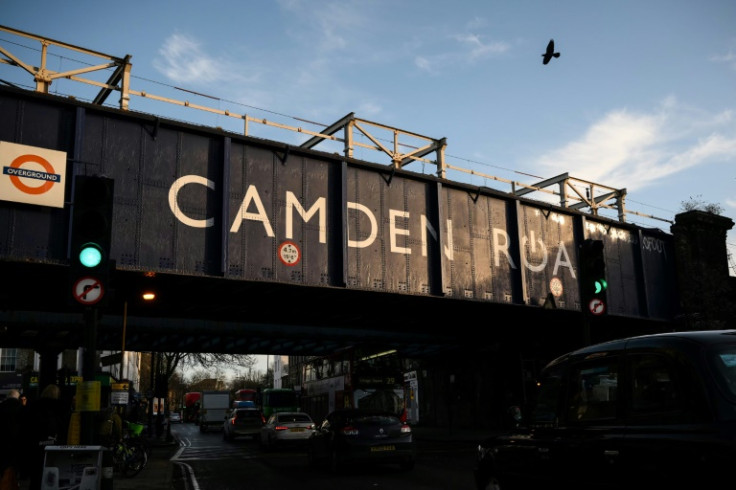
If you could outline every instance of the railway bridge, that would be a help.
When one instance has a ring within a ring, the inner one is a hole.
[[[406,358],[436,359],[454,355],[473,360],[488,353],[499,356],[544,359],[588,343],[626,335],[707,325],[733,326],[733,287],[727,271],[725,232],[734,225],[730,219],[698,211],[679,214],[670,233],[625,222],[625,191],[583,181],[588,193],[568,194],[573,178],[567,175],[506,192],[447,179],[443,140],[420,137],[425,143],[406,152],[388,148],[372,137],[373,147],[390,155],[389,165],[355,159],[352,132],[373,124],[350,115],[296,145],[173,120],[99,104],[113,90],[124,90],[127,59],[119,59],[117,69],[93,103],[5,86],[0,89],[0,345],[53,351],[85,345],[92,320],[97,349],[127,350],[299,355],[322,355],[354,345],[394,350]],[[79,278],[73,275],[75,219],[80,177],[101,177],[111,184],[109,257],[112,267],[99,303],[79,291]],[[581,292],[581,246],[587,239],[601,242],[607,283],[605,310],[593,308]],[[559,185],[559,204],[529,198],[528,192]],[[434,155],[437,175],[413,172],[409,164]],[[320,151],[321,140],[344,142],[343,152]],[[598,214],[608,201],[619,214],[613,219]],[[142,292],[156,292],[155,301],[142,301]],[[382,126],[396,135],[407,132]]]

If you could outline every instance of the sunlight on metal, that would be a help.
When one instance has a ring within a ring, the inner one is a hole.
[[[391,349],[393,350],[390,350],[374,354],[361,358],[361,362],[362,361],[373,359],[384,356],[392,354],[395,354],[397,351],[395,349]]]

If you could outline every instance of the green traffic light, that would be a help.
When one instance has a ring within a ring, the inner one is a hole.
[[[101,263],[102,259],[102,253],[98,245],[92,243],[88,243],[83,246],[79,254],[79,260],[82,265],[89,268],[97,267]]]
[[[595,281],[595,293],[598,294],[607,289],[607,281],[604,279],[600,279]]]

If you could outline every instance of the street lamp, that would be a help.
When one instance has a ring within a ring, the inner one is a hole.
[[[125,362],[126,342],[127,320],[128,300],[126,299],[123,306],[123,322],[122,335],[121,358],[120,376],[121,380],[125,378]],[[141,294],[141,298],[147,302],[152,301],[157,297],[154,291],[146,290]]]

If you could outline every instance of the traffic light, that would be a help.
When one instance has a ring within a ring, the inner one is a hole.
[[[585,239],[580,247],[580,290],[582,307],[585,313],[591,314],[596,316],[605,314],[607,311],[607,295],[608,283],[606,277],[606,270],[603,241],[599,240]]]
[[[75,176],[69,250],[71,289],[72,297],[76,302],[86,306],[102,306],[109,296],[110,273],[115,264],[110,260],[114,181],[108,178],[92,176]]]

